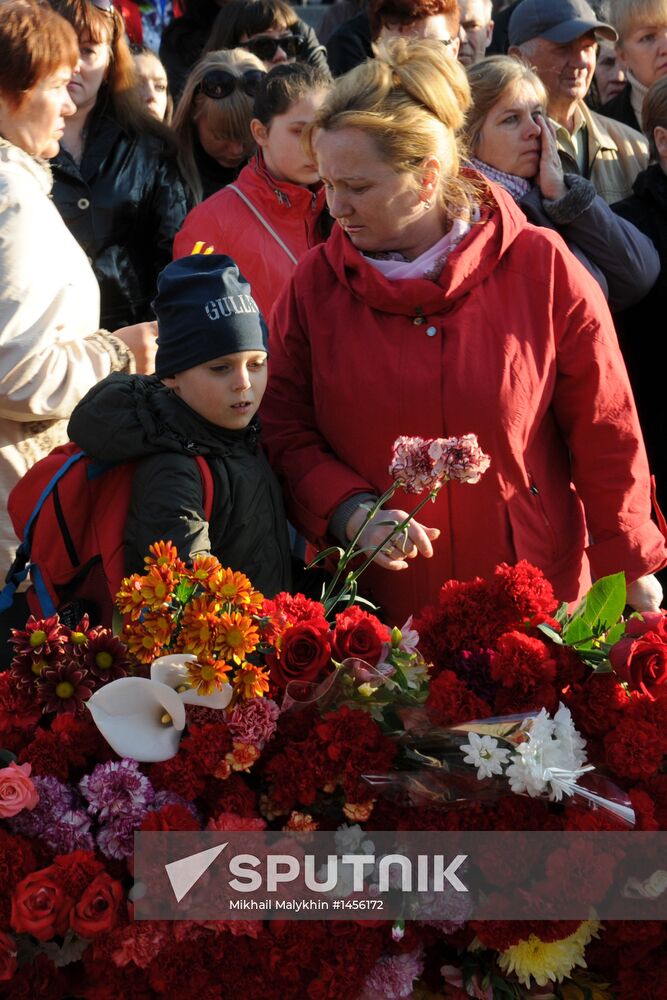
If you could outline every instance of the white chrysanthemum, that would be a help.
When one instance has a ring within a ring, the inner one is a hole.
[[[507,773],[512,791],[518,794],[525,793],[534,797],[548,792],[550,800],[560,801],[563,795],[573,795],[576,779],[592,768],[585,766],[585,742],[575,728],[568,709],[561,704],[555,717],[552,721],[544,708],[534,719],[528,732],[528,740],[518,747]]]
[[[478,769],[477,776],[479,780],[503,773],[503,765],[507,763],[509,749],[498,749],[498,740],[487,735],[482,736],[472,731],[469,735],[470,743],[461,746],[461,752],[467,752],[463,762],[473,765]]]

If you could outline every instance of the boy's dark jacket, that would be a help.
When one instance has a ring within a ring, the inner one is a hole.
[[[140,572],[150,544],[160,539],[173,541],[183,559],[190,560],[196,553],[212,553],[226,566],[245,573],[256,588],[269,597],[290,587],[290,554],[285,517],[278,483],[259,445],[259,425],[256,418],[245,431],[222,430],[201,417],[154,376],[114,374],[93,387],[74,410],[69,425],[70,438],[92,457],[105,462],[116,463],[139,460],[134,476],[132,498],[125,533],[126,564],[127,572]],[[194,455],[203,455],[209,463],[214,481],[213,515],[209,524],[204,518],[201,476]]]

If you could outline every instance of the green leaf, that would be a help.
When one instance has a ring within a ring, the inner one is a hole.
[[[340,547],[336,546],[331,546],[317,553],[305,567],[306,570],[310,569],[328,557],[337,554],[339,558],[342,558],[344,554],[344,550]]]
[[[7,766],[17,760],[17,756],[11,751],[7,749],[0,748],[0,768],[3,768]]]
[[[544,635],[554,643],[562,645],[563,641],[562,635],[547,624],[541,622],[537,627]]]
[[[553,616],[562,626],[566,624],[569,618],[568,606],[567,602],[563,602],[559,607]]]
[[[625,634],[627,623],[623,621],[617,623],[606,633],[605,642],[610,646],[612,646],[618,642]]]
[[[603,631],[607,631],[618,622],[623,612],[626,602],[626,586],[624,573],[620,572],[600,579],[592,587],[586,596],[583,618],[590,626],[601,625]]]
[[[571,620],[565,631],[563,638],[566,645],[571,646],[578,643],[583,643],[587,640],[591,640],[591,627],[582,616]]]

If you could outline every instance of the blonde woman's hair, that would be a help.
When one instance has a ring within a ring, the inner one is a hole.
[[[467,114],[463,131],[469,150],[474,154],[480,135],[488,114],[509,88],[513,89],[523,82],[528,83],[534,88],[537,98],[546,113],[547,95],[545,87],[538,75],[524,61],[503,55],[496,55],[488,57],[468,68],[468,76],[472,102]]]
[[[258,70],[265,72],[264,64],[252,54],[240,49],[209,53],[196,63],[188,78],[174,116],[173,129],[177,139],[179,164],[196,204],[202,200],[203,190],[196,164],[194,150],[198,139],[196,123],[200,118],[205,117],[213,130],[231,140],[243,143],[249,150],[253,144],[250,123],[253,116],[253,98],[238,86],[229,96],[219,99],[209,98],[199,89],[203,79],[209,70],[222,69],[240,78],[246,70]]]
[[[465,71],[458,61],[445,57],[441,41],[395,39],[377,46],[377,57],[366,61],[338,79],[311,123],[304,131],[304,141],[311,147],[316,131],[333,131],[345,128],[357,128],[373,139],[381,155],[397,173],[412,173],[418,185],[424,161],[435,155],[443,166],[438,191],[438,200],[448,217],[468,216],[477,192],[474,184],[460,175],[460,155],[457,134],[464,122],[464,115],[470,103],[470,93]]]
[[[656,81],[649,87],[642,106],[642,119],[644,132],[649,142],[651,161],[658,161],[659,157],[655,139],[655,131],[657,127],[667,128],[667,76]]]
[[[624,39],[636,28],[640,26],[659,25],[667,24],[667,0],[610,0],[609,7],[609,16],[610,22],[617,30],[619,37],[617,47],[622,48]]]

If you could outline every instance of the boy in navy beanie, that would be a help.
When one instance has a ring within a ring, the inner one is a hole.
[[[76,408],[69,424],[70,437],[89,454],[104,462],[136,461],[132,497],[124,538],[127,573],[141,571],[150,544],[158,539],[171,540],[187,562],[200,553],[213,553],[223,565],[244,572],[267,597],[290,588],[290,551],[280,489],[259,444],[258,410],[267,384],[267,329],[247,283],[230,257],[219,255],[194,255],[171,262],[158,277],[158,293],[153,305],[159,323],[155,376],[112,375],[92,389]],[[209,521],[205,518],[202,477],[194,456],[204,456],[212,472],[214,487],[213,512]]]

